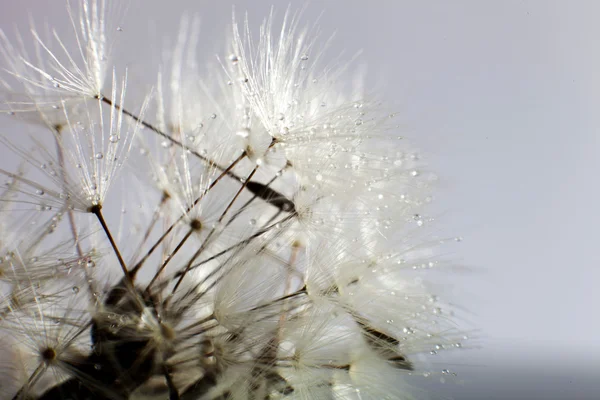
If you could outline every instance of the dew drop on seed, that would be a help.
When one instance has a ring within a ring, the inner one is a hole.
[[[283,113],[278,113],[277,115],[277,119],[281,121],[284,120],[285,117]]]
[[[253,226],[254,225],[256,225],[256,221],[257,223],[256,219],[250,219],[249,222],[249,224]]]
[[[317,174],[315,177],[316,180],[320,182],[321,181],[323,180],[323,176],[321,174]]]
[[[95,159],[99,160],[103,159],[104,156],[103,153],[99,153],[101,152],[95,154]]]
[[[96,370],[101,370],[101,368],[102,368],[100,364],[95,364],[94,367]]]
[[[417,224],[418,226],[422,226],[423,224],[423,220],[420,214],[415,214],[413,215],[413,219]]]
[[[72,290],[75,294],[79,293],[79,287],[75,286],[72,288]]]
[[[43,190],[39,189],[37,191],[36,189],[36,194],[41,196],[45,194],[45,192]]]
[[[109,140],[111,143],[115,143],[119,141],[119,136],[117,135],[111,135],[109,136]]]
[[[248,128],[242,128],[236,132],[236,135],[242,138],[248,138],[250,134],[250,129]]]
[[[119,26],[115,29],[119,32],[122,32],[123,30],[123,28]]]
[[[92,260],[88,260],[86,264],[86,267],[90,268],[94,268],[95,266],[95,262]]]
[[[411,176],[415,177],[419,175],[419,172],[416,170],[412,170],[410,173]]]
[[[309,59],[309,56],[306,54],[302,54],[300,58],[303,61],[305,61]]]
[[[231,62],[233,63],[231,64],[235,64],[234,65],[238,63],[239,59],[236,55],[233,54],[229,56],[230,63]]]
[[[211,120],[212,119],[216,119],[217,118],[217,114],[214,113],[210,115]]]

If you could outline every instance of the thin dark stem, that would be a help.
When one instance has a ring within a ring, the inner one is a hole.
[[[208,235],[205,239],[201,246],[192,257],[188,263],[185,269],[179,278],[172,291],[173,294],[178,288],[188,272],[196,258],[204,251],[216,229],[222,221],[235,202],[246,185],[257,171],[258,167],[257,165],[244,181],[244,182],[228,205],[219,218],[217,222]]]
[[[138,257],[142,248],[143,244],[147,241],[154,226],[158,220],[162,207],[167,201],[169,197],[165,195],[161,199],[160,203],[156,208],[154,212],[150,223],[146,230],[146,231],[141,242],[137,248],[136,252],[132,258],[134,261]],[[139,270],[143,264],[138,263],[130,272],[135,275]]]
[[[238,162],[242,160],[245,155],[243,154],[237,158],[237,159],[210,184],[208,188],[203,191],[197,199],[195,199],[192,205],[188,206],[184,213],[173,223],[169,226],[161,236],[148,251],[144,257],[139,261],[133,269],[133,271],[138,271],[146,260],[149,258],[167,236],[168,236],[178,223],[182,221],[185,217],[204,197],[226,174],[230,170],[235,167]]]
[[[118,110],[138,123],[181,148],[189,152],[196,157],[208,164],[208,166],[219,170],[229,177],[239,182],[241,181],[240,177],[231,171],[231,167],[225,167],[221,166],[214,161],[194,150],[188,147],[180,141],[167,134],[155,126],[145,121],[141,118],[126,109],[119,104],[113,102],[111,99],[104,96],[100,96],[97,98],[109,106]],[[288,199],[283,195],[271,189],[266,188],[265,185],[255,182],[250,182],[244,187],[248,190],[253,193],[266,202],[285,211],[294,212],[294,203]],[[278,142],[274,138],[268,148],[272,147]],[[242,158],[247,156],[246,152],[243,152]]]
[[[248,311],[258,311],[258,310],[272,306],[278,303],[279,302],[288,300],[294,297],[307,294],[306,288],[305,286],[300,289],[292,293],[282,296],[267,303],[252,308]]]
[[[219,166],[217,163],[196,151],[187,147],[180,141],[167,134],[155,126],[142,119],[126,109],[119,104],[115,103],[110,99],[102,96],[101,101],[110,106],[120,111],[138,123],[179,147],[187,150],[196,157],[205,162],[210,166],[218,169],[222,171],[226,170],[226,168]],[[228,175],[235,179],[240,179],[236,175],[229,171]]]
[[[102,213],[102,208],[99,204],[90,208],[89,211],[97,217],[109,241],[118,260],[120,266],[128,283],[133,285],[133,275],[129,272],[120,252],[114,239],[107,225]]]
[[[18,400],[26,398],[26,391],[34,385],[38,381],[40,377],[42,372],[46,370],[45,365],[42,361],[38,366],[33,372],[30,376],[27,381],[17,392],[13,397],[12,400]]]
[[[166,267],[171,260],[178,252],[182,248],[186,241],[190,238],[194,231],[193,229],[189,229],[189,230],[173,251],[172,251],[164,261],[161,266],[156,273],[147,286],[145,290],[146,293],[149,293],[151,287],[159,277],[162,272]]]
[[[276,222],[269,225],[268,224],[282,212],[278,211],[273,218],[271,218],[265,225],[268,225],[247,238],[229,247],[214,255],[191,266],[190,270],[197,268],[211,261],[220,257],[225,254],[234,250],[240,247],[247,245],[255,239],[261,236],[281,223],[289,221],[296,214],[289,215],[281,220]],[[184,272],[180,271],[175,274],[175,277],[178,277]]]
[[[187,305],[179,307],[177,311],[179,315],[183,315],[190,307],[198,301],[220,281],[226,274],[226,272],[215,278],[214,282],[210,283],[202,292],[198,292],[198,290],[201,286],[206,284],[209,280],[216,276],[224,267],[231,264],[231,262],[234,258],[242,250],[239,250],[231,255],[223,262],[208,274],[189,291],[188,294],[195,293],[192,299]],[[293,216],[287,216],[282,220],[264,229],[263,233],[280,223],[289,220]],[[229,248],[228,251],[241,246],[245,243],[250,243],[253,239],[252,237],[250,240],[246,240],[235,245]],[[261,253],[267,245],[266,243],[256,254]],[[279,210],[276,215],[271,220],[281,213]],[[270,239],[274,241],[274,237]],[[261,236],[258,235],[254,237]]]
[[[163,374],[165,378],[169,391],[169,400],[179,400],[180,398],[178,391],[175,385],[171,376],[171,373],[169,368],[163,360]]]

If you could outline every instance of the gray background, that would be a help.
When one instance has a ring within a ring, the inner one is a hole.
[[[345,49],[349,56],[362,48],[361,62],[368,63],[368,83],[401,113],[404,134],[417,145],[441,178],[436,204],[441,232],[464,237],[451,256],[470,269],[444,278],[449,287],[453,285],[455,301],[468,311],[463,328],[476,329],[471,349],[440,357],[434,368],[448,367],[459,375],[437,385],[439,374],[427,382],[443,395],[466,399],[575,399],[600,398],[600,383],[594,380],[600,368],[600,346],[598,317],[600,270],[599,158],[600,96],[600,1],[355,1],[332,0],[310,2],[303,15],[308,22],[323,12],[320,24],[324,39],[336,31],[332,56]],[[200,53],[208,59],[220,52],[231,18],[231,2],[187,0],[154,1],[132,0],[122,22],[114,57],[131,68],[132,86],[145,81],[154,83],[154,76],[135,72],[159,60],[164,34],[174,39],[182,12],[197,13],[201,19]],[[38,23],[46,19],[68,38],[67,18],[62,1],[0,0],[0,28],[11,33],[13,25],[27,29],[28,10]],[[238,13],[248,10],[255,28],[275,1],[236,1]],[[304,2],[291,0],[292,9],[301,8]],[[288,2],[276,6],[281,17]]]

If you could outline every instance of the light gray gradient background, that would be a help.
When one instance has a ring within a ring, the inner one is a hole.
[[[311,21],[324,11],[320,24],[324,39],[337,32],[331,51],[333,57],[344,48],[349,56],[362,48],[361,62],[368,64],[368,83],[400,112],[405,135],[417,145],[441,179],[436,201],[441,231],[464,238],[452,255],[471,270],[446,277],[447,284],[454,286],[454,300],[468,311],[465,329],[477,328],[477,348],[449,354],[439,365],[458,372],[458,377],[436,386],[437,392],[460,399],[590,399],[600,396],[600,316],[600,178],[600,42],[600,1],[384,1],[330,0],[309,2],[303,20]],[[201,19],[200,53],[211,59],[220,48],[230,22],[232,2],[222,1],[173,0],[169,1],[131,0],[114,57],[130,65],[132,82],[154,82],[155,77],[138,74],[146,62],[158,62],[164,34],[174,39],[182,12],[197,13]],[[0,28],[10,32],[13,24],[26,30],[29,11],[39,23],[46,19],[67,35],[69,30],[62,0],[0,0]],[[235,1],[239,14],[247,10],[256,29],[274,1]],[[276,8],[281,17],[288,3],[282,1]],[[291,1],[292,9],[302,8],[305,2]]]

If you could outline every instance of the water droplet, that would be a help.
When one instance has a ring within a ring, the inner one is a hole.
[[[231,64],[235,64],[234,65],[238,63],[239,59],[235,54],[233,54],[229,56],[230,63],[231,62],[233,63]]]
[[[116,28],[118,32],[122,32],[123,30],[124,29],[120,26],[119,26]]]
[[[86,267],[90,268],[94,268],[96,266],[94,261],[92,260],[88,260],[86,263]]]
[[[99,364],[95,364],[94,367],[96,370],[101,370],[102,366]]]
[[[248,138],[250,134],[250,129],[248,128],[241,128],[243,129],[239,129],[236,133],[236,135],[242,138]]]
[[[169,140],[165,140],[161,142],[161,147],[165,148],[169,148],[173,145],[171,141]]]
[[[36,194],[41,196],[45,194],[44,190],[38,189],[37,191],[36,189]]]
[[[119,136],[117,135],[111,135],[109,136],[109,140],[111,143],[115,143],[119,141]]]
[[[413,219],[417,224],[418,226],[422,226],[424,222],[420,214],[415,214],[413,215]]]
[[[72,288],[72,289],[75,294],[79,293],[79,289],[80,291],[79,287],[75,286]]]
[[[302,54],[300,58],[303,61],[305,61],[309,59],[309,56],[306,54]]]
[[[250,219],[249,222],[250,225],[256,225],[256,221],[257,223],[256,219]]]
[[[99,153],[101,152],[95,154],[95,159],[99,160],[103,159],[104,156],[103,153]]]
[[[217,118],[217,114],[214,113],[210,115],[211,120],[212,119],[216,119]]]
[[[321,181],[323,180],[323,176],[321,174],[317,174],[315,177],[316,180],[320,182]]]
[[[284,120],[285,117],[283,113],[278,113],[277,115],[277,119],[281,121]]]
[[[415,177],[419,175],[419,172],[416,170],[412,170],[410,173],[411,176]]]

